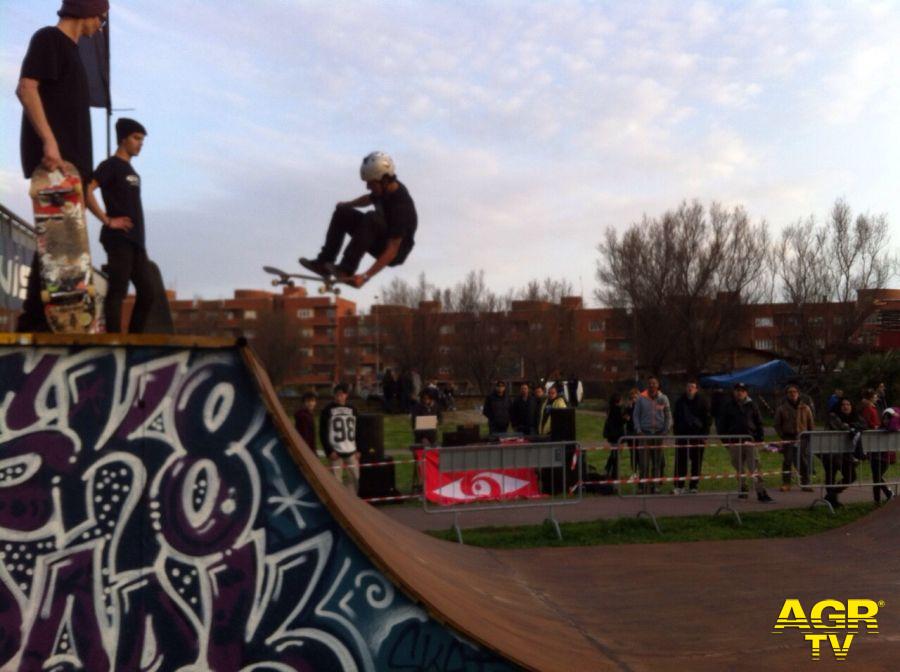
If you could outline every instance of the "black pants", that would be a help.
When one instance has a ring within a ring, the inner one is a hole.
[[[349,235],[350,241],[345,250],[339,266],[343,275],[349,276],[355,274],[363,255],[367,253],[378,258],[387,246],[387,227],[383,215],[377,211],[361,212],[351,207],[337,207],[333,214],[326,235],[325,242],[318,256],[318,261],[334,263],[343,246],[345,237]]]
[[[152,305],[154,293],[153,277],[150,272],[147,254],[145,249],[126,240],[115,239],[102,243],[108,255],[108,262],[106,268],[108,275],[108,290],[104,305],[107,333],[119,333],[122,329],[122,304],[127,294],[129,282],[135,284],[136,298],[131,324],[133,333],[143,333],[148,314]]]
[[[835,495],[843,491],[846,488],[840,486],[852,483],[856,480],[856,468],[851,454],[823,454],[819,455],[821,461],[823,465],[825,474],[825,485],[834,487],[827,487],[828,492]],[[837,478],[839,472],[842,476],[840,484],[838,486]]]
[[[791,483],[792,467],[797,470],[800,478],[801,484],[805,486],[809,484],[812,470],[809,458],[808,445],[805,441],[799,442],[793,443],[787,443],[782,445],[780,449],[783,458],[782,465],[782,482],[785,486]],[[795,439],[788,437],[784,440],[789,440],[794,441]]]
[[[684,488],[684,478],[687,473],[689,461],[691,478],[689,485],[690,489],[694,491],[698,488],[706,442],[702,439],[676,439],[674,476],[675,474],[674,488]]]
[[[890,491],[887,486],[883,485],[885,472],[887,471],[890,465],[889,459],[887,453],[870,453],[869,455],[873,484],[873,497],[875,502],[880,502],[883,493],[886,497],[890,497]]]

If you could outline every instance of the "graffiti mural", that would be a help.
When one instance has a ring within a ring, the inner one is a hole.
[[[392,586],[343,532],[294,465],[236,350],[212,351],[157,348],[0,347],[0,670],[229,670],[277,672],[292,670],[510,670],[506,663],[444,628]]]

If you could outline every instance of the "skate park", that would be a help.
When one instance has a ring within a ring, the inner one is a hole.
[[[832,458],[823,431],[805,466],[793,465],[767,416],[768,438],[737,434],[768,466],[729,464],[727,431],[696,437],[708,454],[689,498],[676,438],[604,437],[613,397],[660,375],[670,395],[687,379],[787,358],[815,389],[818,426],[831,417],[823,402],[857,360],[890,362],[900,345],[900,260],[892,242],[898,101],[888,78],[900,13],[881,4],[838,6],[659,4],[632,7],[586,3],[463,6],[358,4],[350,11],[317,3],[123,3],[88,0],[5,5],[0,148],[0,670],[188,672],[595,670],[895,670],[900,659],[900,510],[894,448],[873,448],[876,425],[834,438]],[[454,420],[416,424],[417,391],[391,412],[391,451],[351,469],[346,486],[320,434],[307,444],[294,414],[304,392],[332,395],[344,383],[364,413],[379,415],[387,367],[468,391]],[[836,514],[837,506],[867,512],[823,533],[714,541],[570,544],[566,524],[632,519],[660,536],[659,516],[705,517],[707,526],[738,528],[744,515]],[[478,465],[515,484],[506,456],[552,454],[552,465],[526,463],[534,491],[456,509],[429,495],[459,486],[429,480],[429,467],[459,474],[463,444],[420,445],[419,432],[463,434],[489,426]],[[591,385],[591,408],[546,413],[539,422],[571,418],[571,433],[491,430],[481,400],[496,381],[553,391],[567,375]],[[83,125],[70,129],[39,88],[57,80],[49,61],[73,56],[51,24],[78,44],[89,82]],[[541,529],[547,545],[511,550],[467,543],[493,525]],[[881,380],[896,405],[900,378],[873,365],[846,387],[854,407]],[[722,260],[695,291],[651,280],[697,273],[673,251]],[[49,224],[80,235],[64,261],[48,265]],[[361,476],[390,472],[390,487],[363,496]],[[591,423],[591,445],[575,445],[575,410]],[[73,301],[85,303],[43,326],[32,320]],[[144,184],[135,201],[113,212],[111,197]],[[840,271],[841,241],[863,252]],[[669,471],[641,463],[665,449]],[[106,245],[141,222],[127,246]],[[55,164],[69,182],[43,182]],[[616,469],[588,472],[609,457]],[[766,477],[770,491],[744,487]]]
[[[0,352],[0,433],[7,480],[3,502],[3,589],[10,607],[3,612],[3,669],[28,669],[31,660],[66,662],[73,669],[537,669],[802,669],[810,655],[797,633],[772,634],[784,599],[811,601],[869,596],[886,604],[878,613],[878,634],[857,633],[850,656],[854,669],[892,669],[897,653],[897,612],[890,608],[898,589],[897,510],[893,502],[849,527],[808,538],[495,552],[439,541],[405,527],[348,493],[301,443],[257,360],[246,345],[192,337],[4,335]]]

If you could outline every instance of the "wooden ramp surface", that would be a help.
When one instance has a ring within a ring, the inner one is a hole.
[[[735,670],[742,669],[797,670],[812,665],[809,645],[797,631],[774,636],[771,630],[786,598],[800,598],[807,611],[817,600],[863,598],[886,602],[879,615],[880,635],[857,635],[847,661],[838,665],[826,649],[816,670],[843,664],[844,669],[895,670],[900,666],[900,505],[896,501],[851,526],[807,538],[503,551],[481,549],[440,541],[410,529],[348,494],[305,447],[283,412],[263,371],[251,355],[247,359],[300,467],[334,515],[380,569],[439,620],[523,666],[541,670]]]

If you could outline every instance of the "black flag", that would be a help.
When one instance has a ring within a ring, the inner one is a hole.
[[[106,108],[111,114],[110,73],[109,42],[109,22],[92,37],[81,37],[78,43],[80,55],[88,78],[90,101],[91,107]]]

